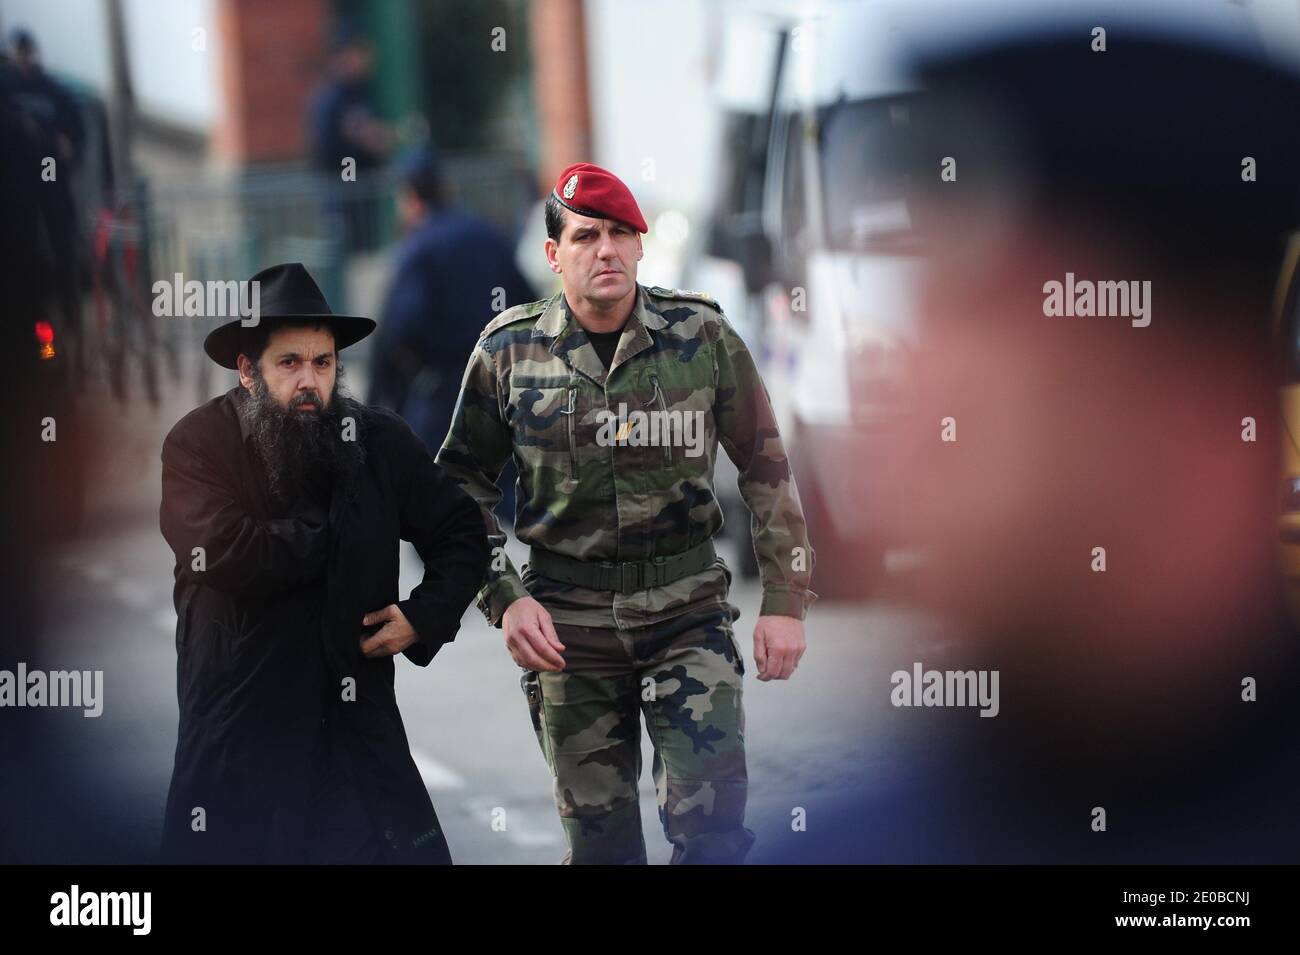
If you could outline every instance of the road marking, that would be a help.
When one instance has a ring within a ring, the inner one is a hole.
[[[92,560],[82,555],[69,554],[62,556],[59,560],[60,565],[73,572],[81,575],[95,583],[102,583],[113,578],[112,569],[105,563]]]
[[[411,754],[423,781],[429,791],[462,789],[466,786],[465,780],[452,770],[419,749],[412,747]]]
[[[117,600],[135,610],[141,610],[155,603],[155,594],[147,584],[129,579],[119,579],[112,585],[112,591]]]

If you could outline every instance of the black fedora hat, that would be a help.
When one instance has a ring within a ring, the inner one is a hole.
[[[259,272],[249,281],[258,283],[259,309],[258,324],[245,327],[241,318],[220,326],[209,333],[204,342],[204,349],[210,358],[223,367],[237,369],[237,357],[254,336],[278,325],[314,320],[332,327],[336,350],[340,350],[368,336],[377,326],[371,318],[334,314],[316,283],[301,262],[274,265]]]

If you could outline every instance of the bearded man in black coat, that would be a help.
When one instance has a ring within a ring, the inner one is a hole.
[[[258,321],[235,320],[213,331],[204,342],[209,358],[239,372],[239,385],[189,413],[172,429],[163,446],[161,529],[176,556],[174,601],[177,613],[179,734],[164,824],[163,858],[170,862],[451,862],[447,842],[411,754],[393,690],[395,654],[424,667],[453,635],[487,568],[489,547],[477,505],[444,474],[401,417],[362,405],[341,389],[338,353],[375,329],[371,319],[333,314],[306,269],[290,263],[259,272]],[[424,563],[424,578],[405,600],[397,599],[401,540],[412,542]]]

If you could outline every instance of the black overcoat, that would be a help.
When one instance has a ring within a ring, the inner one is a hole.
[[[169,433],[163,447],[161,530],[176,556],[175,597],[179,732],[164,823],[163,858],[169,861],[291,862],[311,860],[320,846],[307,821],[314,762],[328,730],[331,765],[354,778],[368,825],[382,843],[386,862],[450,862],[447,844],[411,753],[394,694],[394,658],[365,658],[360,650],[363,615],[396,602],[420,637],[404,655],[422,667],[456,634],[462,614],[483,580],[490,549],[477,505],[444,473],[402,419],[388,411],[349,403],[365,456],[351,483],[335,482],[328,507],[306,501],[276,511],[252,442],[236,409],[247,393],[239,386],[187,414]],[[425,564],[424,578],[406,600],[398,601],[399,540],[412,541]]]

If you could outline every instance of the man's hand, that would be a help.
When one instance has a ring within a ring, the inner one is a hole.
[[[502,626],[508,650],[517,664],[531,670],[552,672],[562,670],[565,664],[560,652],[566,648],[558,639],[549,612],[535,599],[525,596],[516,600],[507,607],[502,619]]]
[[[395,603],[380,610],[366,614],[363,618],[363,627],[383,623],[382,628],[369,637],[363,637],[360,644],[362,652],[366,657],[373,658],[396,655],[419,640],[419,636]]]
[[[753,636],[755,661],[758,667],[758,679],[764,681],[776,679],[789,679],[797,666],[806,648],[803,622],[795,618],[777,615],[767,615],[757,618]]]

